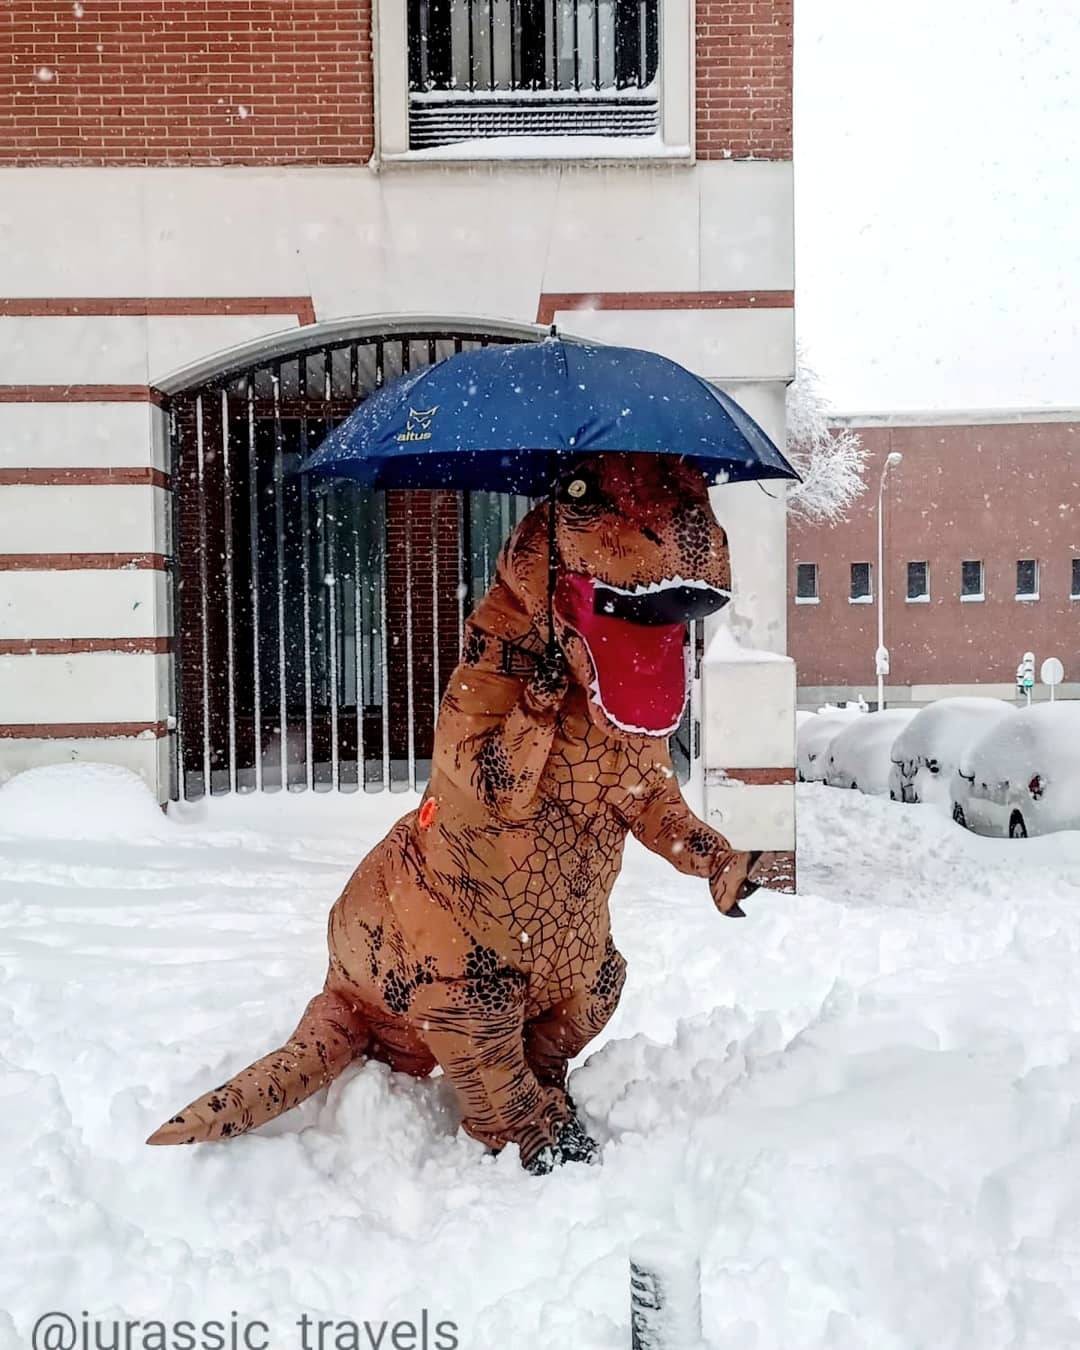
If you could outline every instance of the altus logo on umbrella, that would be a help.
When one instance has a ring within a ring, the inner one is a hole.
[[[431,425],[434,417],[438,410],[438,405],[425,410],[415,410],[410,405],[405,431],[397,434],[395,438],[399,443],[430,441],[432,437]]]

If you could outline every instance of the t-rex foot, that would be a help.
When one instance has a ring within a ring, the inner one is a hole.
[[[571,1117],[560,1126],[554,1143],[543,1147],[522,1165],[532,1175],[546,1175],[556,1167],[568,1162],[594,1163],[599,1158],[599,1146],[586,1132],[576,1117]]]

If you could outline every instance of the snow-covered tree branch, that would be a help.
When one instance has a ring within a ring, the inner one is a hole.
[[[796,520],[819,521],[835,524],[845,519],[852,506],[865,489],[864,470],[868,453],[857,432],[849,428],[831,428],[828,419],[830,409],[815,372],[800,357],[795,378],[787,393],[787,456],[804,480],[787,494],[790,516]]]

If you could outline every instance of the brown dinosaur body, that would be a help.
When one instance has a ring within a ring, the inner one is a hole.
[[[692,814],[679,793],[666,740],[686,697],[683,611],[716,608],[731,590],[726,538],[712,516],[703,477],[675,459],[636,454],[584,460],[563,483],[558,515],[559,582],[555,614],[560,660],[546,656],[547,511],[540,507],[524,520],[501,554],[496,581],[467,624],[461,663],[450,678],[437,725],[431,778],[420,807],[402,818],[360,864],[330,914],[328,979],[288,1043],[162,1125],[149,1143],[184,1143],[225,1138],[256,1126],[307,1097],[362,1054],[422,1076],[440,1064],[459,1094],[465,1130],[493,1147],[517,1142],[526,1165],[591,1155],[592,1145],[577,1125],[565,1089],[567,1065],[603,1027],[617,1005],[626,968],[610,937],[608,902],[629,832],[685,873],[708,879],[720,911],[735,914],[750,860]]]

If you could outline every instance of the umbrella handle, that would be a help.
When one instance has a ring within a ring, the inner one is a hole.
[[[554,618],[554,599],[557,580],[556,529],[556,486],[555,465],[557,461],[553,457],[552,464],[553,469],[548,500],[548,584],[547,605],[549,630],[547,647],[548,655],[553,658],[559,648],[556,637]]]

